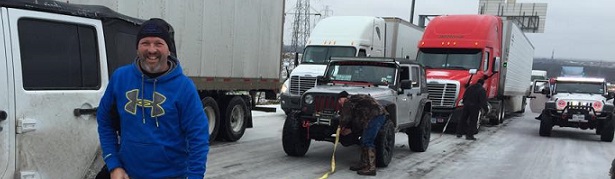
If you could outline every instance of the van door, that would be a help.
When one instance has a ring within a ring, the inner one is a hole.
[[[9,68],[10,64],[10,59],[8,54],[7,56],[7,49],[10,49],[10,40],[4,34],[8,32],[5,28],[0,28],[0,39],[4,39],[0,43],[0,178],[13,178],[13,174],[15,169],[15,153],[14,112],[10,97],[13,96],[11,89],[13,80],[8,80],[10,79],[9,75],[12,68]],[[4,24],[7,20],[7,12],[5,8],[0,8],[0,24]]]
[[[16,134],[17,148],[17,178],[83,178],[88,168],[96,156],[96,152],[99,145],[95,112],[106,86],[108,79],[102,24],[98,20],[64,15],[16,9],[8,9],[9,19],[10,37],[12,41],[12,57],[14,68],[15,113],[17,124]]]
[[[530,98],[530,108],[533,113],[541,113],[545,106],[545,104],[549,99],[546,94],[542,94],[542,90],[546,88],[546,87],[550,87],[549,81],[545,80],[535,80],[532,85],[530,91],[530,95],[527,97]]]

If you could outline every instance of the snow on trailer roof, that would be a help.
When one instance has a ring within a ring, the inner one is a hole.
[[[137,24],[141,24],[144,20],[136,18],[131,17],[114,11],[107,7],[98,5],[87,5],[67,3],[53,0],[0,0],[0,6],[3,7],[15,8],[19,9],[32,10],[70,15],[74,16],[90,18],[103,20],[112,19],[120,19],[132,23]]]
[[[598,78],[580,77],[559,77],[555,79],[557,80],[556,81],[576,82],[593,82],[600,83],[605,82],[605,79],[603,78]]]

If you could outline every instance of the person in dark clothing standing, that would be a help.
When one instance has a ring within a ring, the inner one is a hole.
[[[376,156],[375,141],[378,132],[385,122],[387,113],[383,107],[371,96],[362,94],[349,95],[345,90],[338,95],[338,102],[342,107],[340,112],[341,120],[340,118],[341,135],[345,136],[355,134],[361,134],[360,142],[361,146],[361,162],[351,166],[350,170],[356,171],[360,175],[376,175],[376,169],[375,160]]]
[[[462,115],[457,126],[457,137],[460,139],[465,131],[467,141],[468,140],[476,140],[474,135],[477,131],[477,122],[479,118],[479,112],[481,108],[488,112],[487,103],[486,91],[483,87],[484,79],[479,79],[475,84],[468,87],[463,97],[463,108]]]

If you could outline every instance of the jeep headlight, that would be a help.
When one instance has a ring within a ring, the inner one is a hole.
[[[595,101],[592,105],[592,106],[596,112],[598,112],[602,111],[602,109],[604,105],[602,102],[603,101]]]
[[[556,109],[558,110],[562,110],[566,107],[568,102],[564,100],[557,100],[556,105]]]
[[[308,94],[308,95],[305,96],[304,101],[306,104],[312,104],[314,102],[314,98],[313,96]]]

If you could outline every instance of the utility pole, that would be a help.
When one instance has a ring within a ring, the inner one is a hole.
[[[310,0],[297,0],[295,8],[294,17],[292,37],[291,42],[291,46],[294,52],[300,52],[307,42],[307,38],[309,37],[310,33]]]

